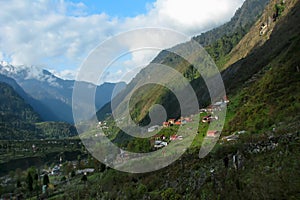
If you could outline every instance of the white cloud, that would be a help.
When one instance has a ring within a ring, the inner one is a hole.
[[[76,78],[78,71],[76,70],[66,70],[58,71],[51,69],[49,70],[47,71],[49,71],[56,76],[62,79],[69,80],[73,80],[75,76]]]
[[[160,27],[174,29],[190,36],[197,34],[221,24],[229,20],[233,15],[235,11],[245,0],[158,0],[152,4],[148,4],[148,13],[131,18],[127,18],[123,19],[110,17],[104,13],[89,15],[86,12],[88,8],[82,3],[73,3],[61,0],[27,1],[12,0],[10,1],[0,1],[0,6],[1,10],[0,15],[0,49],[1,53],[0,58],[9,58],[12,64],[46,65],[56,71],[59,76],[69,79],[76,74],[76,70],[80,65],[91,50],[104,40],[121,32],[144,27]],[[143,54],[134,52],[131,60],[124,63],[127,71],[132,67],[149,62],[157,53],[149,53]],[[129,51],[133,49],[136,43],[140,44],[146,37],[139,37],[126,43]],[[163,44],[165,38],[156,38],[154,42]]]
[[[125,26],[134,27],[147,25],[152,26],[166,27],[171,28],[191,36],[202,32],[224,23],[230,19],[233,15],[236,9],[241,6],[244,0],[176,0],[157,0],[149,9],[148,13],[144,15],[140,15],[133,18],[127,18]]]

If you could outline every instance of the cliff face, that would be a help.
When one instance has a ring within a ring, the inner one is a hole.
[[[241,59],[244,58],[256,49],[262,46],[269,40],[272,33],[276,25],[285,18],[285,17],[295,5],[298,2],[295,0],[284,1],[283,5],[282,5],[281,1],[275,0],[271,0],[265,9],[262,15],[256,22],[249,31],[243,38],[236,47],[233,48],[229,55],[230,59],[225,65],[224,68],[229,66]],[[278,13],[275,8],[279,5],[284,7],[283,12]],[[297,26],[297,22],[293,25]]]

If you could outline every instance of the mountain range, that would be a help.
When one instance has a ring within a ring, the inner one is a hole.
[[[32,106],[35,111],[39,114],[44,121],[61,121],[71,123],[73,123],[72,106],[72,93],[75,80],[64,80],[57,77],[48,71],[36,66],[15,66],[2,62],[0,64],[0,81],[11,85],[24,100]],[[112,98],[112,94],[115,87],[121,90],[127,85],[123,82],[119,83],[104,83],[101,85],[97,86],[93,84],[85,82],[77,82],[80,84],[93,86],[92,88],[96,88],[96,96],[95,107],[99,109]],[[118,93],[118,90],[113,92]]]

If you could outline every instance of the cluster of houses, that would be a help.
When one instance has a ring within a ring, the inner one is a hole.
[[[216,115],[214,115],[214,112],[219,111],[220,111],[224,108],[228,106],[226,105],[230,102],[227,96],[224,96],[221,100],[221,101],[216,102],[212,104],[206,108],[204,108],[200,109],[200,113],[207,113],[207,115],[201,118],[202,123],[210,123],[214,121],[219,119],[220,118]],[[220,132],[216,130],[208,130],[206,135],[209,137],[216,137],[220,135]]]
[[[214,112],[219,111],[220,111],[227,106],[228,103],[230,102],[227,96],[224,96],[222,100],[214,103],[215,104],[212,104],[206,108],[204,108],[200,109],[200,113],[208,113],[208,115],[203,117],[202,118],[202,122],[205,123],[209,123],[215,120],[218,120],[218,116],[213,116]]]
[[[182,140],[183,138],[183,136],[174,134],[175,135],[171,135],[168,139],[165,135],[159,136],[157,135],[153,136],[153,144],[154,148],[158,149],[164,147],[168,145],[168,142],[178,140]],[[163,128],[169,127],[172,126],[182,126],[188,123],[193,121],[191,117],[182,117],[178,119],[173,118],[163,122],[162,127]],[[148,132],[152,132],[156,130],[160,130],[158,129],[161,128],[161,126],[157,125],[156,125],[148,128]]]
[[[221,100],[212,104],[206,108],[204,108],[200,109],[200,113],[205,113],[209,114],[203,117],[202,117],[201,121],[204,123],[209,123],[215,120],[219,119],[217,115],[214,115],[214,112],[219,111],[226,107],[229,102],[230,102],[227,96],[224,96]],[[170,138],[166,138],[165,136],[154,136],[155,139],[153,144],[155,148],[160,148],[164,147],[168,145],[167,141],[182,140],[183,138],[184,137],[175,134],[170,136]],[[187,123],[193,121],[191,117],[182,117],[177,120],[175,119],[170,119],[164,122],[163,122],[162,126],[163,128],[173,126],[182,126]],[[211,130],[207,131],[207,136],[210,137],[216,137],[220,135],[220,132],[215,130]],[[148,128],[148,132],[152,132],[156,130],[159,130],[160,126],[159,125],[155,125]]]
[[[48,169],[49,170],[45,169],[42,170],[42,174],[46,174],[50,175],[55,176],[61,175],[63,171],[62,166],[62,164],[58,164],[53,167]],[[72,164],[74,171],[75,169],[75,174],[82,174],[93,173],[94,171],[94,169],[93,168],[89,168],[79,169],[76,170],[78,162],[79,161],[67,161]]]
[[[99,121],[97,127],[97,128],[108,129],[107,122],[105,121]]]
[[[164,122],[163,122],[162,126],[164,128],[172,126],[181,126],[189,122],[192,122],[192,118],[190,117],[181,117],[181,118],[177,120],[173,118],[168,120]],[[161,126],[157,125],[153,125],[155,126],[152,126],[148,128],[148,132],[152,132],[156,130],[160,130],[158,129],[162,127]]]
[[[185,124],[189,122],[192,122],[192,118],[188,117],[181,117],[181,118],[177,120],[175,119],[170,119],[167,121],[163,122],[163,127],[169,127],[174,125],[176,126],[180,126]]]

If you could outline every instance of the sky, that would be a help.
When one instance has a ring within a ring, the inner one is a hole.
[[[96,1],[80,0],[37,0],[33,1],[29,0],[12,0],[8,1],[4,0],[0,0],[0,60],[6,61],[14,65],[34,65],[47,69],[63,79],[75,79],[77,73],[90,52],[102,43],[107,40],[125,32],[150,27],[160,28],[173,30],[184,34],[190,37],[194,36],[218,26],[230,20],[237,8],[241,6],[244,0],[130,0],[100,0]],[[143,67],[152,60],[159,51],[149,50],[142,52],[130,52],[135,42],[148,39],[138,34],[127,47],[129,53],[119,58],[110,69],[107,73],[104,81],[111,82],[120,81],[120,75],[129,74],[125,81],[129,81],[138,72],[133,73],[132,70],[139,66]],[[156,40],[163,45],[166,38],[162,37]],[[166,44],[165,48],[170,48],[170,43]]]

